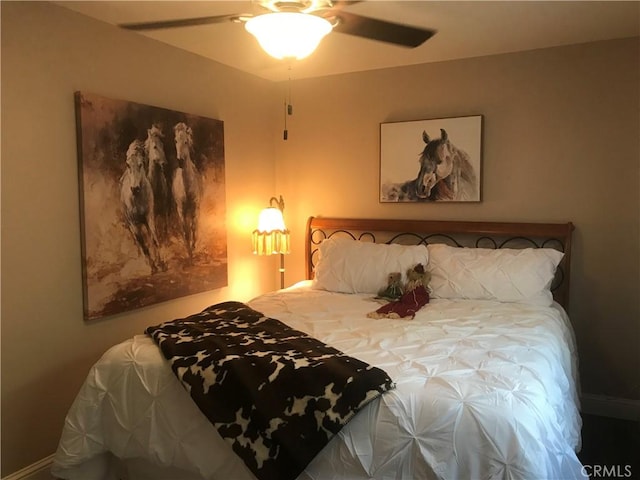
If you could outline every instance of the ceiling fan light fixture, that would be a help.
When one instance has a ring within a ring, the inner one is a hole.
[[[257,16],[250,19],[245,25],[246,30],[255,36],[262,48],[270,55],[279,59],[290,58],[301,59],[306,57],[314,51],[324,36],[332,30],[332,26],[329,21],[316,15],[294,12],[276,12]]]

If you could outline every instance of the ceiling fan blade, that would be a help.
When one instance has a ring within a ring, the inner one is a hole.
[[[120,24],[119,26],[125,29],[137,31],[148,30],[172,28],[205,25],[228,22],[229,21],[241,21],[252,16],[249,14],[231,14],[229,15],[209,16],[192,18],[158,21],[135,23]]]
[[[337,24],[333,29],[334,31],[379,41],[412,48],[418,47],[437,32],[434,30],[426,29],[379,20],[350,13],[341,10],[335,13],[335,16],[338,20]]]

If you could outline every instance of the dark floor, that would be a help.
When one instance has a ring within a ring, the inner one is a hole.
[[[640,422],[636,422],[612,418],[589,415],[583,415],[582,444],[582,449],[578,456],[585,467],[585,471],[594,479],[603,478],[615,478],[640,479]]]

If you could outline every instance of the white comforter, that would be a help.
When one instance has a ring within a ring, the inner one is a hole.
[[[367,406],[340,432],[306,469],[299,479],[464,479],[560,479],[583,478],[581,465],[574,452],[580,445],[580,419],[577,406],[575,345],[567,317],[560,307],[543,307],[485,301],[432,300],[413,320],[370,319],[365,315],[379,307],[369,296],[338,294],[310,289],[306,283],[287,290],[264,295],[250,302],[253,308],[308,333],[346,353],[385,370],[398,386]],[[84,480],[119,478],[166,480],[209,479],[238,480],[254,478],[191,401],[152,340],[142,334],[111,348],[92,369],[67,417],[52,471],[59,478]]]

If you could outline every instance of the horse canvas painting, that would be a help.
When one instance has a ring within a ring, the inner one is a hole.
[[[87,321],[121,313],[179,297],[227,286],[227,248],[225,218],[225,174],[223,121],[122,100],[116,100],[78,91],[75,96],[77,120],[83,263],[84,314]]]
[[[380,136],[380,202],[480,202],[481,172],[481,140],[482,116],[464,117],[391,123],[381,123]]]

